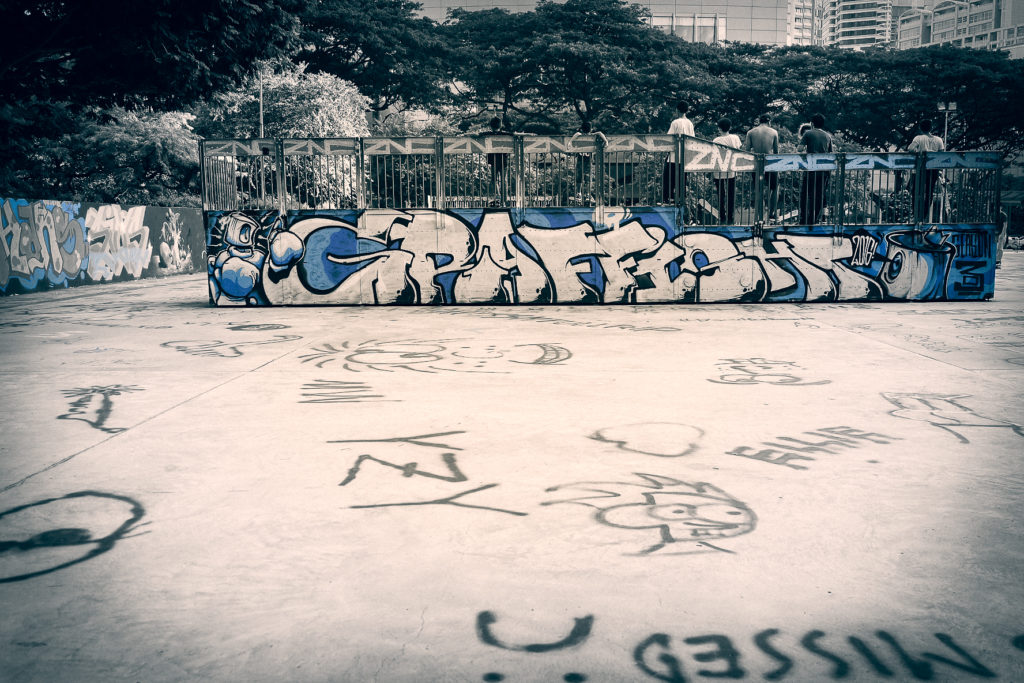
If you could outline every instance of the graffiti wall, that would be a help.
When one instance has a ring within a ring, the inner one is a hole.
[[[905,225],[764,228],[684,226],[674,207],[571,209],[334,210],[223,212],[207,212],[207,260],[211,301],[219,305],[344,304],[489,304],[711,302],[797,302],[986,299],[994,295],[995,225],[934,225],[924,230]]]
[[[0,295],[108,281],[126,280],[193,272],[202,268],[206,236],[199,209],[78,203],[42,200],[0,199]]]

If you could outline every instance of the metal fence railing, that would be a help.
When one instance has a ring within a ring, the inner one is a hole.
[[[294,140],[208,140],[201,145],[203,207],[208,211],[247,210],[351,209],[615,207],[677,207],[688,225],[707,226],[777,224],[782,225],[857,225],[939,223],[993,223],[998,215],[1002,157],[995,152],[783,154],[759,155],[686,136],[655,135],[547,137],[516,134],[469,137],[351,138]]]

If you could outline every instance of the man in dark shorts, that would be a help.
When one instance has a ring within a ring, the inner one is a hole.
[[[779,154],[779,136],[776,130],[770,126],[770,115],[764,114],[759,117],[759,124],[747,132],[742,149],[761,154]],[[777,172],[764,172],[764,181],[767,192],[768,220],[776,220],[777,214],[778,193],[779,181]]]
[[[798,224],[803,225],[811,225],[816,224],[825,202],[831,171],[807,171],[804,175],[800,198],[800,212]],[[824,130],[825,118],[820,114],[814,114],[811,121],[812,127],[805,132],[800,139],[800,143],[805,149],[807,154],[830,153],[834,151],[832,136]]]

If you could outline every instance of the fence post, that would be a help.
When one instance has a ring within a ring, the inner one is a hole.
[[[513,135],[513,159],[512,170],[515,180],[515,198],[514,202],[515,208],[525,208],[525,187],[524,168],[525,164],[524,149],[524,135],[519,133]]]
[[[434,147],[435,161],[435,209],[444,211],[446,198],[445,199],[444,178],[445,169],[444,146],[443,137],[439,135],[435,137]]]
[[[924,152],[918,152],[916,156],[915,163],[914,198],[914,215],[915,225],[919,228],[927,219],[927,214],[929,207],[925,206],[924,191],[926,183],[925,177],[926,167],[926,157]]]
[[[208,183],[205,153],[205,140],[200,140],[198,144],[199,149],[200,171],[201,191],[202,209],[204,212],[209,210],[208,194],[210,182]]]
[[[763,224],[764,220],[764,174],[765,160],[763,154],[757,153],[754,159],[753,198],[754,209],[753,218],[753,222],[755,226]]]
[[[279,213],[282,218],[286,215],[287,209],[287,197],[285,175],[284,139],[278,138],[275,141],[276,167],[276,188]]]
[[[594,188],[595,196],[595,207],[598,213],[602,212],[605,205],[605,141],[603,137],[599,135],[595,137],[595,150],[591,165],[591,173],[596,173],[596,187]]]
[[[367,208],[366,175],[366,168],[363,138],[356,138],[356,208],[361,212]]]
[[[685,156],[685,136],[677,134],[675,142],[677,163],[675,177],[675,186],[674,191],[676,207],[685,206]]]
[[[836,212],[833,222],[833,241],[836,242],[842,238],[844,223],[846,199],[845,168],[846,156],[844,152],[839,152],[835,154],[838,179],[838,187],[835,193],[835,204]]]

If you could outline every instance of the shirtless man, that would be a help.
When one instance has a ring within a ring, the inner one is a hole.
[[[747,132],[743,146],[744,150],[760,154],[779,154],[779,133],[770,126],[770,115],[764,114],[759,117],[759,124]],[[768,219],[772,221],[777,219],[778,187],[779,180],[777,172],[764,172],[764,178],[765,186],[767,190],[768,212]]]

